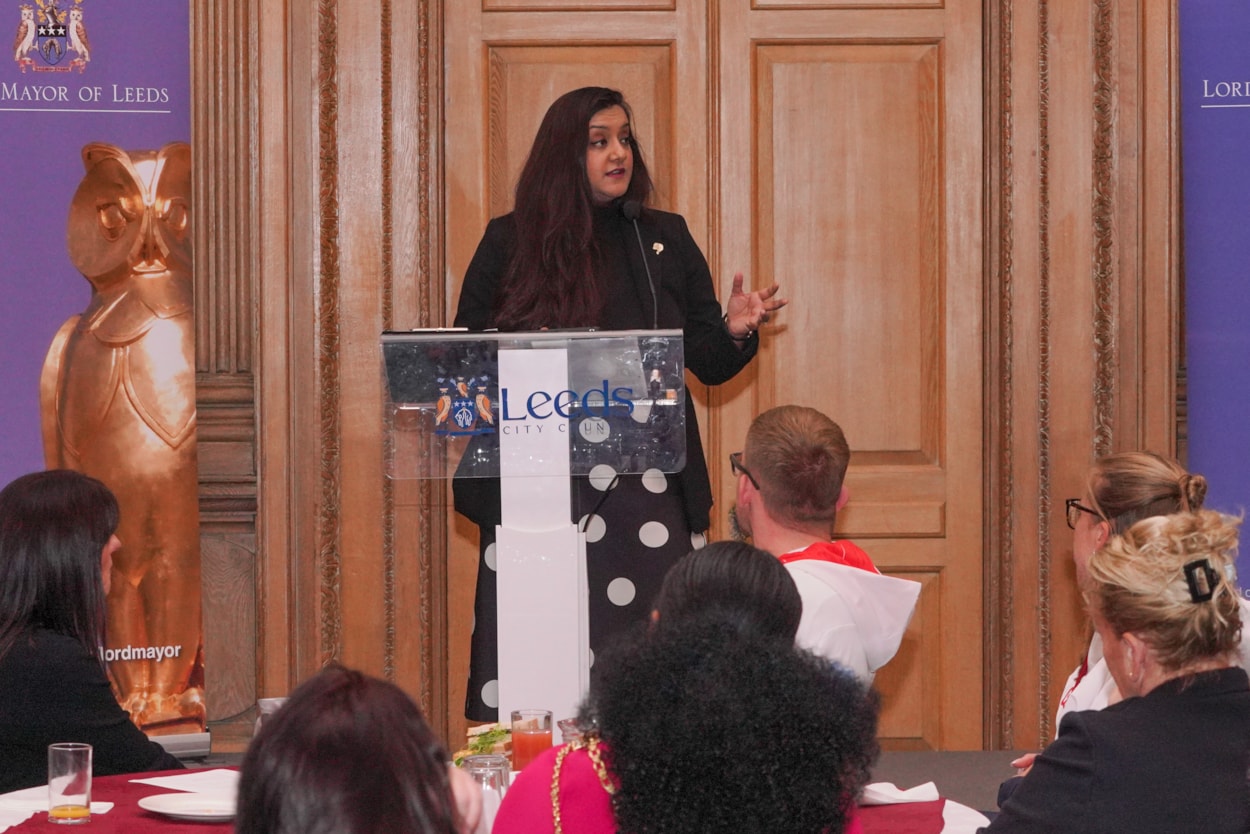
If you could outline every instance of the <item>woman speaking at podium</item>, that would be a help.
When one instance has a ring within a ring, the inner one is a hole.
[[[588,86],[566,93],[549,106],[516,186],[513,212],[491,220],[466,272],[454,324],[474,330],[528,331],[559,328],[636,329],[682,329],[686,365],[704,385],[722,384],[741,370],[758,350],[758,327],[787,302],[776,297],[778,286],[745,293],[741,274],[736,275],[725,311],[719,306],[708,265],[681,216],[648,207],[653,185],[632,129],[630,109],[619,91]],[[621,474],[605,492],[584,478],[574,479],[572,519],[596,516],[587,527],[590,646],[596,651],[608,636],[646,615],[667,568],[693,547],[702,546],[713,499],[692,402],[686,399],[686,468],[661,480]],[[496,576],[484,558],[500,519],[499,493],[482,482],[456,482],[456,509],[482,528],[466,717],[475,720],[496,721]]]

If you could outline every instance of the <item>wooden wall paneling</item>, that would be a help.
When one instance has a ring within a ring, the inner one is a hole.
[[[1169,455],[1177,454],[1177,412],[1165,406],[1177,402],[1177,369],[1181,352],[1183,304],[1180,288],[1180,165],[1176,3],[1108,3],[1105,13],[1106,44],[1100,50],[1114,97],[1104,119],[1114,204],[1106,208],[1107,223],[1116,230],[1112,266],[1117,276],[1117,341],[1120,345],[1114,385],[1118,391],[1133,392],[1119,398],[1114,443],[1116,449],[1146,448]]]
[[[874,685],[879,692],[891,694],[883,700],[879,721],[878,735],[895,749],[931,749],[933,740],[941,737],[940,713],[932,705],[932,696],[941,686],[941,664],[932,661],[941,656],[943,635],[941,610],[943,569],[939,566],[915,565],[916,554],[909,554],[907,567],[896,571],[878,558],[878,551],[874,550],[874,555],[883,571],[889,575],[920,582],[922,589],[915,614],[905,634],[895,658],[877,674]]]
[[[320,157],[317,143],[319,72],[317,42],[322,6],[307,14],[294,13],[286,3],[257,4],[254,17],[259,30],[282,34],[283,49],[256,51],[260,80],[255,106],[260,118],[256,165],[260,187],[258,227],[260,254],[257,398],[260,442],[258,530],[259,540],[258,567],[258,695],[283,695],[318,664],[316,613],[319,594],[316,570],[316,469],[321,440],[313,329],[322,221],[316,200],[320,184]]]
[[[322,274],[320,319],[323,369],[322,390],[337,388],[333,404],[326,400],[323,407],[336,410],[337,461],[324,467],[323,478],[334,477],[337,506],[329,505],[329,490],[322,513],[335,515],[337,541],[323,541],[322,552],[336,551],[339,594],[338,658],[350,666],[381,674],[395,645],[386,634],[386,622],[394,619],[393,596],[387,595],[387,559],[383,544],[389,509],[385,503],[382,449],[383,418],[378,336],[383,328],[383,295],[391,276],[384,272],[383,174],[391,160],[383,159],[382,115],[390,102],[384,102],[382,37],[377,16],[349,13],[342,7],[337,15],[336,46],[333,57],[337,92],[333,125],[323,122],[321,131],[335,133],[333,193],[323,191],[323,210],[333,212],[336,226],[337,276],[326,266]],[[379,4],[384,16],[390,3]]]
[[[1016,583],[1016,577],[1027,572],[1030,549],[1026,530],[1019,529],[1015,493],[1032,482],[1027,471],[1035,461],[1013,429],[1019,419],[1034,425],[1035,401],[1022,393],[1036,361],[1029,353],[1037,341],[1022,340],[1016,328],[1030,308],[1015,301],[1016,283],[1038,273],[1034,235],[1026,234],[1029,227],[1036,229],[1040,202],[1016,198],[1027,191],[1036,158],[1037,133],[1017,127],[1018,114],[1037,110],[1036,85],[1028,84],[1028,54],[1037,41],[1018,34],[1031,22],[1028,14],[1015,14],[1015,3],[1006,0],[987,6],[986,153],[987,162],[985,391],[986,395],[986,571],[984,579],[987,621],[986,640],[986,691],[987,747],[1010,746],[1016,720],[1029,720],[1017,714],[1016,687],[1036,693],[1036,681],[1028,678],[1038,665],[1030,660],[1037,653],[1016,655],[1018,647],[1013,623],[1018,613],[1040,610],[1026,595],[1037,589],[1036,584]],[[1016,234],[1017,215],[1021,215],[1021,234]]]

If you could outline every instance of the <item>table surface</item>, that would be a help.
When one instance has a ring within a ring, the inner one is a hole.
[[[164,771],[103,777],[93,779],[92,797],[94,801],[112,802],[115,806],[107,813],[93,815],[91,823],[82,830],[94,834],[233,834],[233,822],[195,822],[174,820],[139,808],[138,801],[143,797],[165,793],[178,793],[167,788],[134,782],[133,779],[182,774],[188,771]],[[861,809],[861,818],[866,834],[903,834],[908,831],[917,834],[974,834],[977,825],[966,822],[968,809],[955,802],[939,800],[935,802],[880,806]],[[40,811],[24,822],[7,829],[12,834],[39,832],[47,834],[69,834],[74,828],[48,822],[46,813]]]
[[[175,770],[150,773],[137,773],[95,778],[92,785],[92,801],[113,802],[115,806],[107,813],[93,815],[90,823],[81,828],[85,834],[142,834],[147,831],[162,834],[230,834],[234,829],[231,821],[214,823],[179,821],[146,811],[137,805],[142,797],[165,793],[178,793],[167,788],[132,782],[133,779],[182,774],[187,772]],[[79,828],[48,822],[46,812],[39,812],[26,821],[8,829],[11,834],[25,834],[29,832],[54,832],[58,834],[69,834]]]

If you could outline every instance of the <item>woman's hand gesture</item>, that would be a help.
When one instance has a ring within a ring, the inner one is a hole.
[[[788,300],[775,297],[780,285],[774,283],[771,287],[746,293],[743,289],[744,278],[741,271],[734,276],[731,295],[726,306],[726,324],[730,334],[735,340],[744,341],[763,324],[769,321],[772,314],[787,304]]]

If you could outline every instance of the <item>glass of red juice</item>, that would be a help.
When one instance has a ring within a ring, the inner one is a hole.
[[[553,744],[552,731],[552,714],[550,710],[530,709],[523,709],[511,711],[512,766],[514,771],[520,771],[534,759]]]

